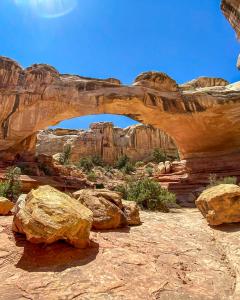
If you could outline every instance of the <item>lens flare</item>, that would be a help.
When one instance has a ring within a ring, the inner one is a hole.
[[[77,5],[77,0],[14,0],[16,5],[30,9],[35,13],[42,17],[47,18],[55,18],[63,16],[71,12]]]

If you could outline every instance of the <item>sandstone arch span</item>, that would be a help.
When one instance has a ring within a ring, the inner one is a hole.
[[[74,75],[59,74],[57,70],[48,65],[40,64],[24,69],[16,62],[8,58],[0,57],[0,120],[1,124],[0,145],[0,151],[9,151],[21,145],[22,151],[27,151],[29,146],[29,138],[39,130],[55,124],[66,119],[92,114],[100,114],[105,113],[127,115],[139,121],[162,129],[174,139],[181,153],[183,159],[221,155],[226,155],[239,152],[240,147],[240,82],[229,85],[225,80],[216,78],[200,78],[183,85],[177,85],[175,81],[165,74],[156,72],[149,72],[139,75],[132,86],[121,85],[118,80],[110,78],[105,80],[88,78]]]

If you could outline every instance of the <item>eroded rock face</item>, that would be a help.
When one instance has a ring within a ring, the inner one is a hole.
[[[4,197],[0,197],[0,215],[7,215],[11,210],[14,206],[13,202],[12,202],[6,198]]]
[[[27,240],[33,243],[41,243],[50,244],[59,240],[65,240],[72,245],[78,248],[84,248],[88,246],[89,242],[89,235],[92,223],[92,212],[87,208],[81,204],[75,199],[49,186],[42,186],[37,189],[31,191],[28,195],[20,197],[16,205],[15,214],[13,222],[13,230],[26,235]]]
[[[116,192],[104,189],[94,190],[89,189],[85,189],[74,193],[74,197],[80,202],[87,207],[93,212],[93,222],[92,227],[99,230],[112,229],[128,226],[127,217],[124,213],[123,209],[122,198],[120,194]]]
[[[238,40],[239,38],[240,40],[240,4],[238,0],[222,0],[221,7],[222,10],[225,16],[228,20],[236,32]],[[237,66],[240,70],[240,60],[238,57]]]
[[[0,120],[1,126],[0,145],[1,155],[5,153],[26,154],[28,147],[32,150],[30,142],[25,143],[26,139],[31,140],[30,137],[40,130],[66,119],[92,114],[109,113],[129,116],[145,124],[149,124],[162,130],[172,137],[181,153],[181,158],[207,157],[212,156],[230,154],[240,150],[240,126],[239,122],[240,108],[240,83],[223,86],[213,86],[202,89],[180,90],[174,81],[167,76],[157,72],[150,72],[140,76],[135,84],[131,86],[126,86],[106,80],[94,79],[71,75],[61,75],[53,68],[47,65],[35,65],[24,70],[15,62],[1,56],[0,63]],[[219,126],[225,129],[219,131]]]
[[[81,157],[97,155],[101,157],[104,162],[112,164],[122,155],[126,154],[132,161],[136,161],[145,160],[152,157],[153,148],[162,148],[168,155],[173,156],[177,154],[177,149],[172,139],[162,131],[151,126],[141,125],[136,125],[128,127],[124,129],[113,126],[113,123],[109,122],[102,122],[98,123],[94,123],[90,125],[90,130],[86,131],[82,130],[70,130],[64,129],[48,130],[42,131],[38,134],[37,151],[38,154],[56,155],[63,152],[65,145],[71,145],[71,161],[78,162]]]
[[[236,185],[230,184],[221,184],[210,188],[204,191],[199,197],[196,201],[196,205],[206,219],[210,225],[219,225],[225,223],[229,223],[240,222],[240,187]]]

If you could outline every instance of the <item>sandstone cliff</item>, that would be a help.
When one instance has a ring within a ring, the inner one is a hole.
[[[221,8],[225,16],[229,21],[232,26],[236,32],[238,40],[239,38],[240,40],[240,1],[238,0],[222,0]],[[239,55],[237,63],[237,66],[240,70],[240,55]]]
[[[124,129],[116,127],[115,128],[111,122],[101,122],[91,124],[89,130],[70,130],[60,129],[39,131],[37,145],[37,153],[51,155],[62,152],[66,144],[70,144],[72,149],[71,161],[76,162],[82,157],[87,156],[97,155],[101,156],[104,162],[112,164],[117,160],[119,156],[125,154],[134,161],[144,160],[151,157],[152,152],[154,148],[161,148],[168,154],[172,156],[176,155],[177,149],[172,139],[162,131],[151,126],[143,125],[141,124],[128,127]]]

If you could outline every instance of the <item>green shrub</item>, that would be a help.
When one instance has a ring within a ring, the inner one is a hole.
[[[224,177],[217,179],[217,175],[215,174],[210,174],[209,177],[209,185],[207,186],[208,188],[211,187],[216,186],[220,184],[237,184],[237,178],[233,176],[234,177]]]
[[[87,179],[92,182],[95,182],[97,178],[96,174],[92,171],[90,171],[87,176]]]
[[[144,166],[144,162],[142,161],[137,161],[135,164],[136,169],[137,168],[142,167]]]
[[[158,148],[156,148],[157,149],[154,149],[152,154],[153,158],[153,161],[157,163],[164,162],[167,160],[167,156],[163,150]]]
[[[153,168],[149,167],[146,167],[146,171],[150,177],[151,176],[153,175]]]
[[[77,165],[78,167],[82,169],[86,172],[90,172],[93,169],[94,165],[92,161],[91,157],[82,157],[79,161]]]
[[[140,180],[129,184],[128,191],[128,195],[127,200],[134,201],[136,201],[142,208],[152,210],[156,210],[166,212],[170,211],[169,210],[168,205],[176,202],[176,195],[163,188],[156,182],[153,180],[146,178],[147,179]]]
[[[130,174],[135,171],[135,168],[132,163],[128,162],[127,162],[125,166],[122,168],[121,169],[122,172],[126,174]]]
[[[65,165],[69,164],[72,152],[72,150],[71,145],[67,144],[68,145],[65,145],[63,152],[62,154],[61,152],[59,159],[59,163],[63,164],[61,165]]]
[[[128,184],[124,185],[120,185],[115,188],[115,190],[122,193],[124,199],[137,202],[140,207],[144,209],[155,210],[165,212],[169,212],[169,206],[176,203],[176,195],[163,188],[156,182],[151,179],[147,178],[142,180],[133,181]]]
[[[20,178],[21,172],[20,168],[13,166],[15,167],[11,167],[7,168],[5,176],[4,181],[0,183],[0,196],[6,197],[12,200],[17,200],[21,192],[21,187]]]
[[[123,199],[127,199],[128,197],[128,186],[123,184],[121,185],[116,186],[114,190],[121,193],[123,198]]]
[[[116,163],[116,167],[117,169],[121,169],[125,167],[127,163],[129,163],[130,160],[128,156],[127,155],[123,155],[119,157]]]
[[[104,163],[101,157],[97,155],[95,155],[91,157],[92,162],[95,166],[99,166],[104,167]]]

